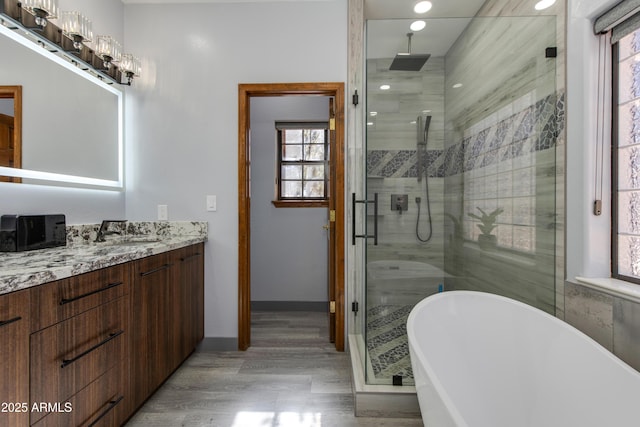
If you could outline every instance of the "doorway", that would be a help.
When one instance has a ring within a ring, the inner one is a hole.
[[[328,221],[329,249],[328,265],[329,269],[328,291],[329,299],[328,313],[330,336],[338,351],[344,351],[344,83],[278,83],[274,84],[239,84],[239,134],[238,145],[239,177],[238,199],[239,207],[239,268],[238,291],[238,346],[241,351],[246,350],[251,344],[251,226],[251,194],[250,169],[251,135],[250,131],[251,97],[310,96],[321,96],[333,98],[330,104],[330,167],[331,173],[328,198],[329,222]]]

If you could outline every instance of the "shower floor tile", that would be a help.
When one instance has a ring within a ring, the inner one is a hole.
[[[410,360],[406,328],[407,318],[413,306],[409,305],[378,305],[367,310],[367,333],[368,367],[375,380],[381,384],[390,384],[393,376],[398,375],[402,376],[405,385],[413,383],[413,374]]]

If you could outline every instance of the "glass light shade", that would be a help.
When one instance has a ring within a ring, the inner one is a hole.
[[[37,16],[39,11],[43,12],[45,16],[43,17],[46,19],[57,18],[58,14],[58,4],[57,0],[22,0],[22,7],[32,14]]]
[[[132,73],[133,76],[139,77],[141,70],[141,63],[138,58],[131,54],[123,54],[121,59],[120,66],[121,71],[128,73]]]
[[[116,40],[109,36],[103,36],[99,35],[96,40],[97,40],[96,54],[105,61],[105,66],[109,66],[107,64],[120,62],[121,58],[121,46]]]
[[[60,17],[61,25],[63,33],[74,40],[74,46],[77,50],[82,48],[82,42],[88,42],[92,41],[93,35],[92,28],[92,24],[90,20],[78,12],[73,11],[71,12],[61,12]]]

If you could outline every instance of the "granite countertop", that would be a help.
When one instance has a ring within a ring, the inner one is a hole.
[[[94,226],[84,226],[80,231],[73,227],[68,227],[68,245],[54,248],[13,253],[0,253],[0,295],[115,265],[203,242],[207,240],[207,228],[206,223],[181,223],[176,227],[156,228],[153,223],[145,223],[143,227],[136,223],[136,233],[129,233],[124,237],[117,236],[100,243],[94,243],[92,238],[96,233],[91,231],[98,228]],[[192,227],[183,227],[186,224]]]

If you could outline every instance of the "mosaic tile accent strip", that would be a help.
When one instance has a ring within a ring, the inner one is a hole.
[[[565,127],[565,93],[561,93],[550,95],[519,112],[486,128],[476,129],[471,135],[467,135],[459,142],[451,145],[444,150],[427,150],[419,160],[418,150],[367,150],[367,175],[389,178],[417,178],[419,170],[418,161],[422,164],[422,170],[426,171],[429,177],[441,178],[484,167],[531,153],[554,148]]]
[[[395,375],[400,375],[405,379],[414,379],[410,360],[406,329],[406,320],[413,306],[407,305],[381,305],[369,309],[367,313],[367,346],[369,358],[375,378],[388,379]]]

